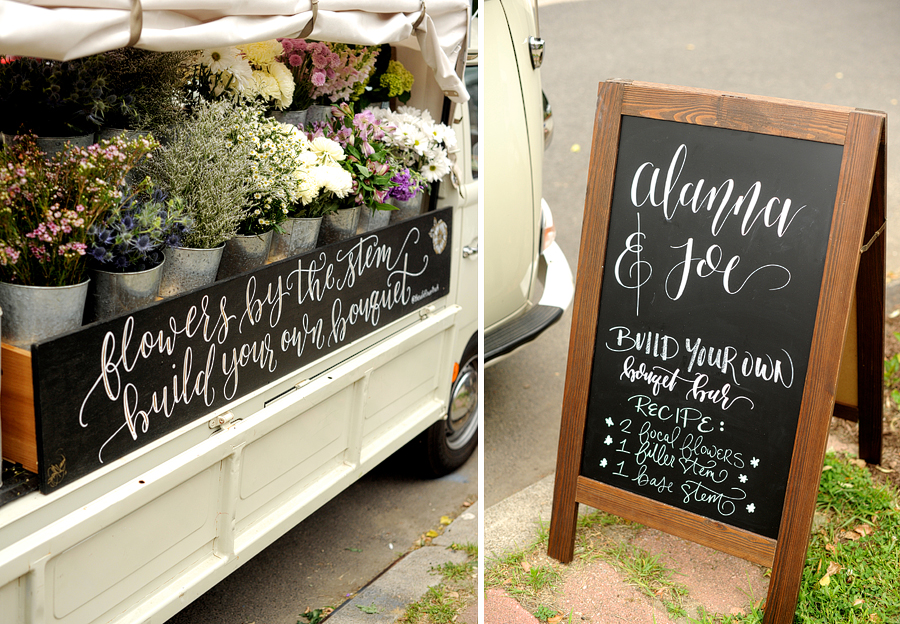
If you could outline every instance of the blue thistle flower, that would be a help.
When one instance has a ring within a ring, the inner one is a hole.
[[[151,250],[153,246],[149,235],[145,233],[145,234],[140,235],[136,241],[134,241],[134,245],[139,252],[146,253]]]

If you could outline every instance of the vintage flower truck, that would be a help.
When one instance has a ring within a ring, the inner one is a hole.
[[[0,621],[4,624],[162,623],[397,450],[418,437],[428,452],[428,465],[434,473],[449,472],[468,458],[478,439],[478,181],[473,136],[477,136],[466,89],[467,44],[472,8],[467,0],[413,0],[286,2],[169,2],[94,0],[63,9],[53,2],[0,1],[0,55],[68,59],[128,46],[158,51],[200,49],[288,37],[368,45],[391,44],[391,54],[416,77],[409,103],[450,127],[456,136],[451,172],[431,186],[427,206],[420,215],[231,277],[21,349],[3,344],[0,386],[5,477],[0,496]],[[478,58],[468,58],[470,78]]]

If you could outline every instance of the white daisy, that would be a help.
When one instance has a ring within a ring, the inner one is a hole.
[[[448,157],[441,152],[437,157],[431,160],[422,167],[421,174],[427,182],[434,182],[439,180],[449,173],[451,168],[451,163]]]
[[[199,55],[198,62],[203,65],[207,66],[212,73],[219,73],[225,71],[231,71],[231,68],[241,59],[240,52],[236,47],[218,47],[202,50]]]

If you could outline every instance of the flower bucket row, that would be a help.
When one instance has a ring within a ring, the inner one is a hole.
[[[449,173],[455,140],[452,130],[417,108],[366,106],[372,99],[408,96],[412,76],[389,58],[390,47],[374,48],[287,39],[191,54],[122,50],[68,62],[0,57],[0,107],[18,112],[0,121],[0,296],[3,342],[23,348],[46,338],[207,284],[420,213],[425,205],[427,186]],[[81,145],[66,139],[56,146],[38,145],[37,132],[93,129]],[[287,123],[290,116],[327,101],[327,114]],[[125,128],[93,143],[102,125],[115,120]]]

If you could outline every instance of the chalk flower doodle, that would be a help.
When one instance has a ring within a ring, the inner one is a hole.
[[[429,233],[433,243],[433,247],[436,254],[440,255],[444,250],[446,248],[448,236],[448,228],[446,223],[442,220],[435,218],[434,223]]]

